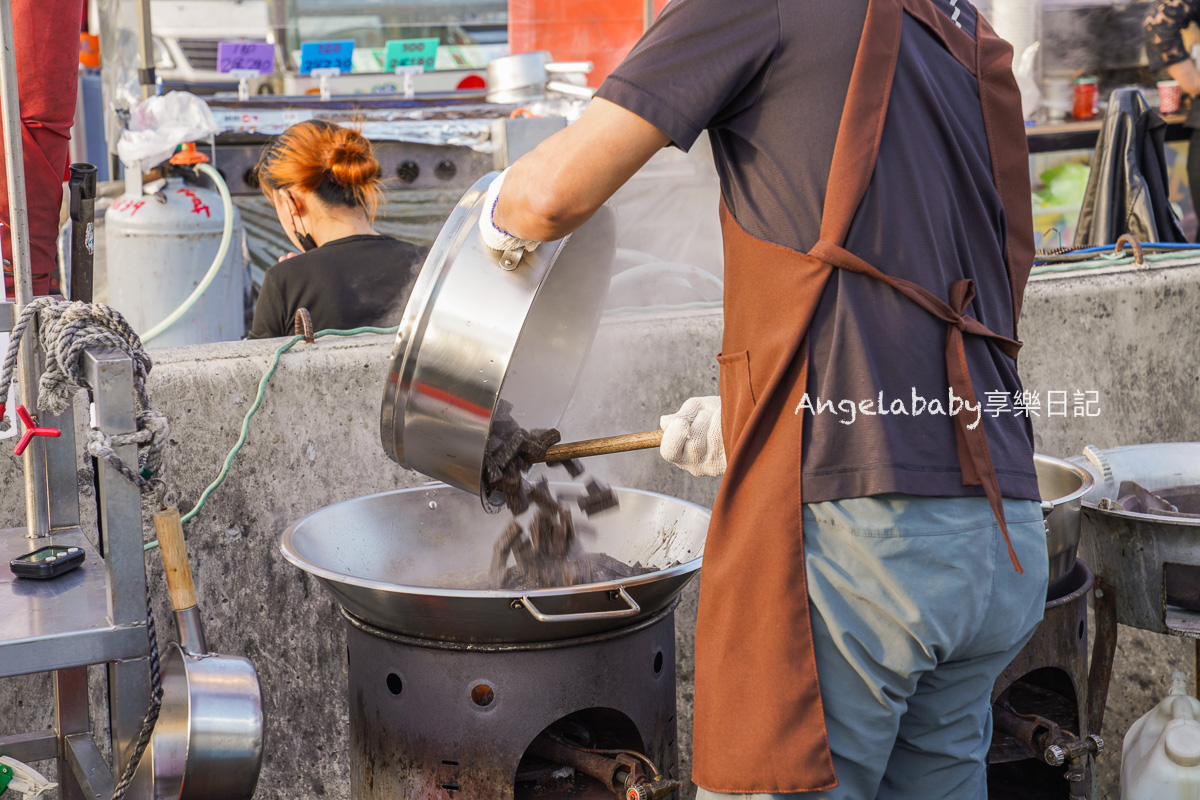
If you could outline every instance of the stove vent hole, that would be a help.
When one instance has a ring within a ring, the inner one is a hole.
[[[660,674],[663,668],[664,662],[664,656],[662,651],[658,651],[655,655],[653,662],[653,669],[656,674]]]
[[[477,706],[486,707],[490,705],[495,699],[495,694],[493,688],[484,683],[480,683],[472,688],[471,695],[472,700]]]
[[[459,784],[451,782],[452,783],[446,783],[441,785],[441,788],[448,791],[458,791],[460,788]]]
[[[394,673],[389,673],[386,678],[386,686],[393,695],[400,695],[403,689],[403,683],[400,677]]]
[[[442,763],[443,765],[452,766],[458,766],[459,762],[455,760],[443,760]]]

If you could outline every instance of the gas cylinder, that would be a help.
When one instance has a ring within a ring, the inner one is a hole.
[[[223,205],[219,193],[171,176],[152,193],[124,194],[112,203],[105,215],[108,303],[122,313],[139,334],[155,326],[184,302],[204,277],[219,249],[224,221]],[[245,335],[245,301],[247,277],[242,254],[243,228],[235,206],[232,239],[218,275],[197,302],[177,323],[153,340],[153,347],[165,347],[235,340]]]
[[[1131,726],[1124,738],[1121,779],[1121,800],[1200,800],[1200,701],[1188,694],[1184,672],[1174,672],[1172,690],[1160,703]]]

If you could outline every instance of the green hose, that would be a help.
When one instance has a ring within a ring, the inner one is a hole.
[[[1119,256],[1105,255],[1088,261],[1039,266],[1032,268],[1031,275],[1056,274],[1131,265],[1136,262],[1132,255],[1123,254]],[[1158,253],[1146,253],[1142,260],[1147,263],[1162,261],[1179,260],[1187,257],[1178,251],[1171,251]]]
[[[195,506],[180,518],[184,524],[195,518],[203,508],[211,495],[226,479],[234,460],[247,441],[251,420],[262,404],[267,385],[279,366],[282,355],[304,339],[304,336],[294,336],[277,349],[260,381],[255,400],[243,419],[239,437],[228,454],[217,477],[202,493]],[[315,333],[314,340],[328,336],[338,336],[343,337],[369,333],[380,334],[391,334],[396,332],[397,328],[361,327],[347,330],[328,329]],[[155,540],[144,545],[144,551],[156,548],[159,543]]]
[[[163,320],[140,337],[143,344],[148,343],[163,333],[182,318],[195,304],[212,283],[225,259],[232,239],[233,223],[233,206],[228,187],[218,171],[206,163],[201,163],[194,166],[197,171],[209,176],[214,182],[221,197],[224,214],[222,237],[216,256],[202,280],[184,302]]]

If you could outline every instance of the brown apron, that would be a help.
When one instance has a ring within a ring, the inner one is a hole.
[[[818,244],[807,254],[762,241],[742,230],[722,204],[726,274],[724,350],[719,357],[723,434],[729,465],[714,507],[706,547],[696,640],[693,781],[711,791],[740,794],[815,791],[836,786],[815,666],[804,564],[800,487],[803,414],[794,413],[806,389],[809,326],[827,280],[835,267],[861,273],[885,282],[947,324],[945,355],[949,383],[958,395],[976,403],[963,347],[964,333],[992,338],[1013,358],[1021,343],[995,334],[965,312],[975,293],[972,280],[955,281],[945,301],[912,282],[887,276],[843,248],[853,218],[869,184],[877,156],[900,45],[903,13],[920,20],[977,79],[995,181],[1006,211],[1008,268],[1016,319],[1034,254],[1027,148],[1019,94],[1011,68],[1012,50],[980,16],[974,41],[929,0],[870,0],[836,144]],[[999,490],[982,424],[969,431],[967,414],[955,416],[957,450],[965,485],[982,485],[1007,543],[1008,537]],[[1021,570],[1010,543],[1009,553],[1015,568]]]

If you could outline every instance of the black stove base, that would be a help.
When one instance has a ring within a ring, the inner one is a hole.
[[[597,749],[631,749],[648,756],[665,776],[674,777],[676,757],[674,605],[638,625],[601,635],[565,641],[504,645],[469,645],[410,638],[382,631],[347,615],[352,795],[356,800],[551,800],[555,797],[613,797],[582,780],[557,792],[552,781],[540,780],[526,751],[535,738],[552,726],[593,738]]]

